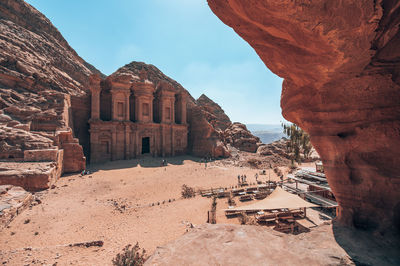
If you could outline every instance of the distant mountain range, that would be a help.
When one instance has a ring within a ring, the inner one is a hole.
[[[280,125],[268,124],[246,124],[248,130],[254,135],[260,138],[261,141],[266,144],[273,142],[280,139],[286,135],[283,133],[283,129]]]

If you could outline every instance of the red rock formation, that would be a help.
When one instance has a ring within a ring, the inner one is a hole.
[[[221,130],[214,128],[213,124],[207,119],[209,113],[201,107],[194,104],[195,103],[190,103],[188,111],[188,117],[191,122],[189,125],[189,147],[194,155],[199,156],[206,156],[226,158],[230,156],[230,154],[222,139]]]
[[[201,106],[204,110],[208,113],[206,119],[212,124],[214,128],[224,130],[230,126],[232,122],[231,121],[222,108],[216,103],[209,98],[204,94],[202,94],[196,101],[197,105]]]
[[[67,156],[59,161],[64,164],[56,168],[70,172],[81,171],[85,166],[85,158],[77,139],[73,138],[74,129],[83,131],[87,129],[86,125],[88,117],[82,120],[76,119],[74,108],[71,103],[71,97],[85,97],[88,90],[87,85],[89,76],[98,71],[78,56],[48,19],[28,4],[20,0],[5,0],[0,2],[0,41],[1,45],[0,56],[0,133],[0,159],[15,161],[36,161],[51,160],[58,163],[56,156],[42,156],[48,152],[39,152],[45,149],[64,150],[58,154]],[[45,188],[53,177],[49,176],[47,181],[43,180],[35,183],[46,184],[40,187]],[[35,182],[28,182],[22,181],[26,184]],[[33,186],[25,188],[30,190]],[[89,104],[86,110],[90,110]],[[56,171],[59,175],[62,171]]]
[[[246,126],[243,124],[236,122],[235,122],[229,126],[224,132],[224,139],[227,144],[230,144],[236,148],[242,151],[253,152],[253,153],[257,151],[257,149],[261,143],[259,138],[255,136],[249,131],[248,131]]]
[[[400,15],[400,8],[397,0],[367,1],[350,0],[346,1],[278,1],[268,0],[252,1],[228,0],[224,1],[208,0],[211,9],[222,21],[232,28],[253,47],[269,69],[284,79],[281,102],[284,118],[297,124],[310,134],[312,143],[322,158],[330,185],[340,206],[338,213],[339,221],[359,227],[387,229],[393,227],[400,228],[400,73],[400,35],[399,31]]]
[[[0,3],[0,40],[2,47],[0,54],[0,132],[4,132],[0,137],[0,159],[15,161],[27,160],[32,161],[55,160],[55,156],[42,156],[39,151],[44,149],[63,150],[61,154],[64,158],[61,169],[68,172],[81,171],[85,166],[85,158],[77,140],[72,137],[78,137],[86,154],[89,154],[89,146],[88,121],[90,117],[90,109],[89,78],[93,73],[104,77],[101,73],[78,56],[48,19],[35,9],[21,0],[5,0]],[[193,128],[199,128],[202,124],[204,129],[210,129],[210,134],[205,134],[193,132],[189,141],[191,147],[203,147],[193,154],[201,156],[215,154],[222,155],[225,151],[217,133],[214,128],[209,128],[202,112],[200,117],[193,119],[189,116],[188,121]],[[145,75],[154,85],[161,81],[169,82],[177,91],[187,92],[180,84],[166,76],[154,66],[135,62],[119,69],[113,76],[129,74],[133,76]],[[45,188],[51,179],[50,175],[47,181],[41,179],[40,184]],[[190,97],[188,107],[196,106],[195,100]],[[107,109],[107,105],[101,105]],[[209,139],[200,139],[204,137]]]
[[[138,80],[142,76],[154,84],[158,84],[160,82],[165,82],[171,85],[176,92],[184,92],[189,95],[187,105],[187,120],[189,125],[188,148],[188,152],[196,156],[229,157],[230,155],[224,143],[221,134],[221,128],[225,127],[229,119],[218,105],[208,98],[200,97],[200,103],[193,99],[193,98],[183,86],[163,73],[156,67],[152,65],[139,62],[132,62],[124,66],[111,75],[113,79],[118,77],[125,78],[129,77],[132,80]],[[216,111],[217,115],[216,117],[212,112]],[[104,95],[105,98],[110,96]],[[105,105],[101,102],[101,106]]]

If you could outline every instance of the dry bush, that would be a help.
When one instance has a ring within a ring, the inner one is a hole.
[[[290,165],[289,166],[289,173],[293,173],[294,171],[298,169],[298,166],[292,161]]]
[[[183,198],[190,198],[195,197],[195,189],[186,185],[185,183],[183,186],[182,184],[182,188],[181,193]]]
[[[208,220],[207,222],[212,224],[216,224],[216,210],[217,202],[217,198],[214,196],[212,199],[211,207],[211,211],[208,212]]]
[[[243,225],[247,224],[249,220],[249,218],[246,214],[242,213],[240,213],[238,217],[240,224]]]
[[[235,206],[236,204],[235,200],[233,199],[231,194],[230,194],[227,202],[229,206]]]
[[[122,252],[117,254],[115,258],[112,261],[113,265],[116,266],[139,266],[144,265],[144,263],[147,259],[145,248],[141,250],[138,243],[137,243],[133,246],[129,244],[122,251]]]
[[[273,169],[277,176],[282,176],[283,175],[281,170],[278,168],[276,167]]]

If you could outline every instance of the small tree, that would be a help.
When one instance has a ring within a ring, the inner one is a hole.
[[[239,221],[241,225],[246,225],[249,221],[249,219],[247,215],[243,213],[240,213],[238,217]]]
[[[299,163],[301,162],[301,151],[303,152],[304,158],[308,158],[311,152],[312,146],[311,144],[309,135],[299,127],[295,124],[286,124],[282,123],[283,131],[283,133],[287,135],[289,139],[286,145],[287,145],[287,151],[292,154],[292,160],[293,160]]]
[[[181,193],[183,198],[188,198],[195,197],[195,189],[186,185],[185,183],[183,186],[182,184],[182,188]]]
[[[140,252],[141,248],[139,246],[138,241],[134,246],[130,245],[130,244],[126,246],[125,247],[122,251],[122,253],[118,253],[114,259],[112,261],[113,265],[116,266],[142,266],[147,259],[146,252],[144,248]]]

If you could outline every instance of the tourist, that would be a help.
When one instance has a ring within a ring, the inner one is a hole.
[[[256,182],[258,182],[258,173],[256,173],[255,176]]]
[[[237,176],[238,182],[239,185],[240,183],[240,175]]]

